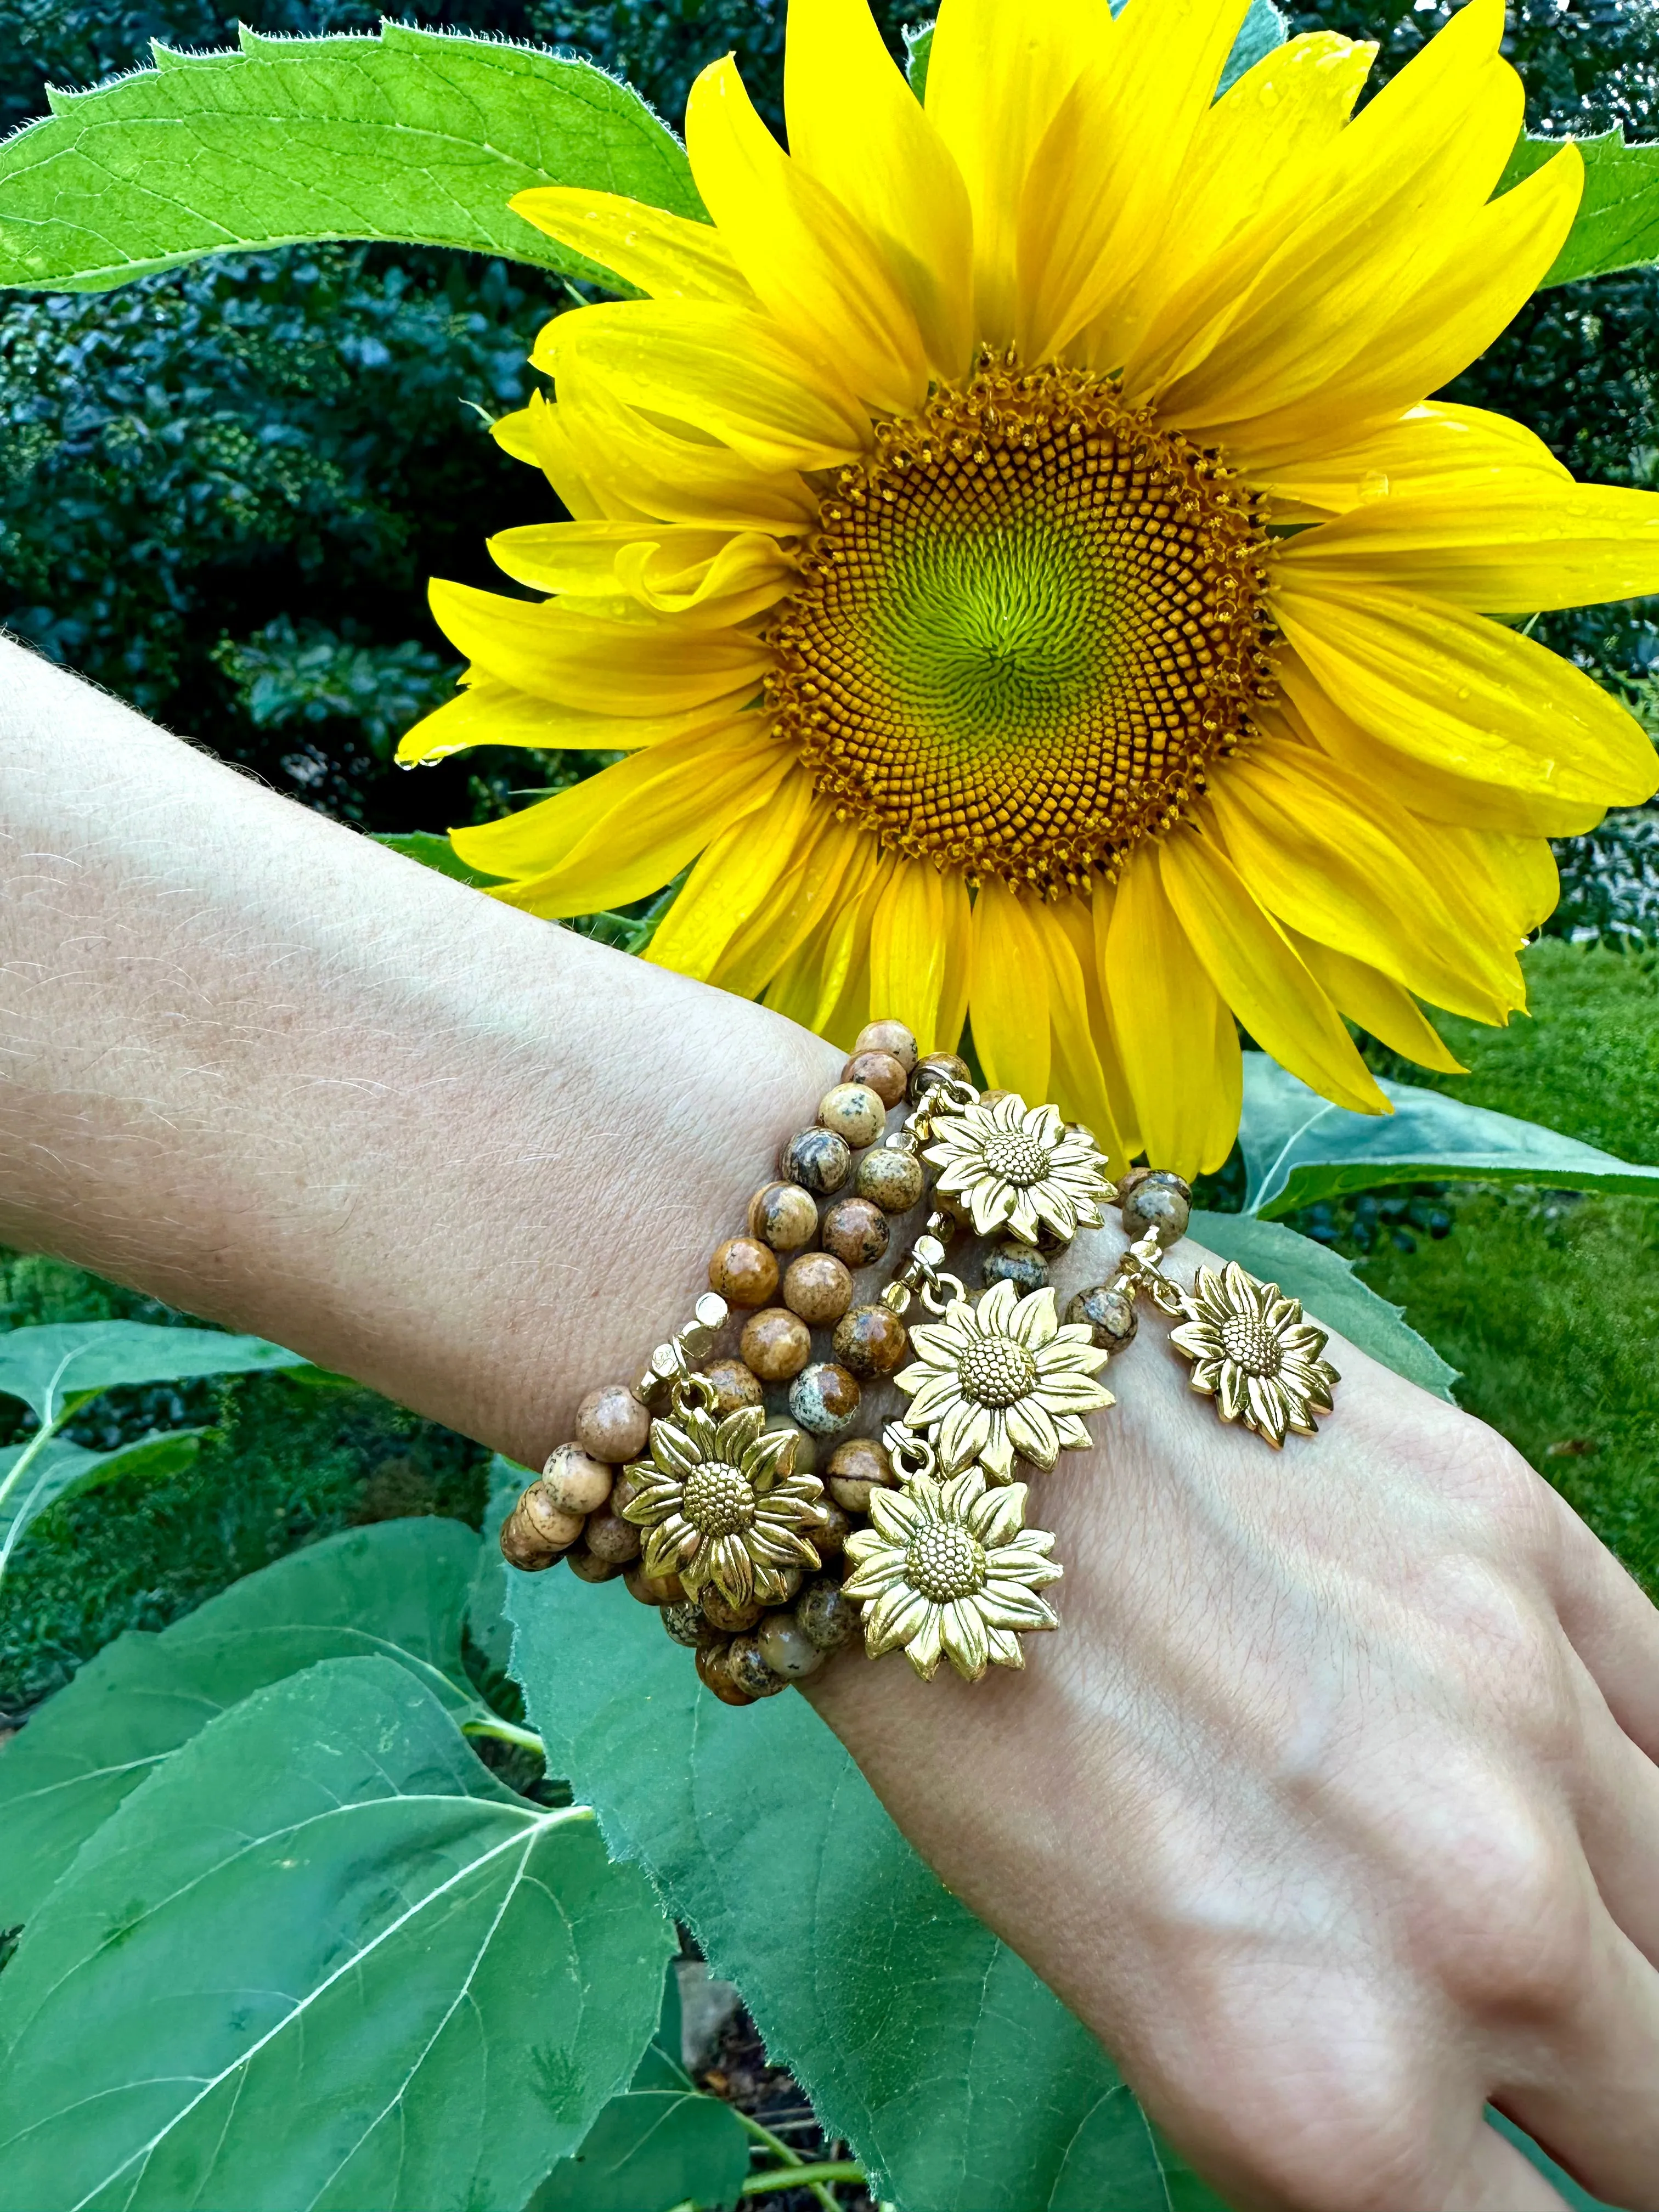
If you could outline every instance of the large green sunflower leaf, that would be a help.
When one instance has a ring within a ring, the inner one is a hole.
[[[372,1657],[329,1662],[260,1691],[209,1724],[127,1798],[84,1847],[24,1934],[0,1981],[0,2143],[9,2202],[36,2212],[167,2212],[185,2203],[254,2212],[434,2212],[437,2206],[514,2212],[628,2082],[655,2026],[672,1932],[637,1870],[611,1865],[585,1809],[549,1811],[502,1790],[473,1756],[439,1703],[402,1667]]]
[[[673,1914],[694,1928],[714,1972],[737,1983],[769,2049],[792,2066],[829,2134],[845,2136],[878,2181],[872,2192],[926,2212],[1170,2212],[1164,2160],[1133,2100],[1094,2039],[1028,1968],[947,1892],[902,1838],[840,1744],[802,1698],[787,1693],[740,1712],[720,1705],[701,1687],[688,1656],[617,1583],[599,1589],[556,1574],[508,1577],[517,1671],[550,1761],[596,1808],[612,1852],[645,1866]]]
[[[1352,1261],[1279,1224],[1249,1215],[1194,1212],[1189,1228],[1194,1239],[1227,1261],[1235,1261],[1260,1280],[1276,1282],[1284,1293],[1299,1299],[1315,1318],[1337,1330],[1379,1362],[1449,1402],[1457,1375],[1427,1341],[1405,1322],[1402,1310],[1373,1293],[1353,1273]]]
[[[201,1446],[202,1430],[185,1430],[154,1433],[106,1453],[90,1450],[59,1436],[50,1437],[24,1462],[28,1444],[0,1449],[0,1575],[3,1572],[28,1524],[46,1508],[70,1492],[134,1475],[157,1481],[178,1473],[193,1459]]]
[[[1540,289],[1649,264],[1659,258],[1659,145],[1626,146],[1620,125],[1602,135],[1577,141],[1585,165],[1584,191],[1578,213],[1561,251],[1543,279]],[[1500,191],[1512,187],[1559,151],[1563,139],[1522,137],[1498,187]]]
[[[1331,1195],[1414,1181],[1474,1180],[1554,1188],[1625,1193],[1659,1199],[1659,1167],[1629,1163],[1537,1123],[1472,1105],[1441,1092],[1385,1080],[1380,1085],[1395,1107],[1391,1115],[1364,1115],[1334,1106],[1261,1052],[1248,1052],[1244,1058],[1243,1107],[1240,1139],[1248,1178],[1244,1212],[1271,1218]]]
[[[567,275],[605,276],[509,210],[508,200],[525,188],[558,183],[618,192],[690,217],[702,213],[680,144],[632,90],[586,63],[502,42],[410,28],[387,21],[378,34],[272,39],[243,30],[240,52],[185,55],[155,46],[155,66],[91,91],[50,94],[53,112],[0,146],[0,285],[93,292],[216,252],[325,240],[390,240],[493,253]]]
[[[713,2097],[686,2089],[634,2091],[607,2104],[577,2152],[561,2160],[525,2209],[525,2212],[663,2212],[690,2203],[707,2212],[735,2204],[749,2170],[749,2141],[732,2108]]]
[[[480,1544],[470,1530],[453,1520],[410,1519],[339,1534],[244,1578],[161,1634],[127,1632],[106,1647],[0,1753],[0,1926],[29,1921],[82,1844],[135,1788],[211,1721],[255,1691],[328,1658],[374,1656],[397,1661],[459,1722],[484,1715],[462,1663],[461,1632]]]
[[[24,1401],[44,1425],[59,1421],[65,1407],[116,1385],[181,1380],[228,1373],[264,1371],[303,1365],[301,1357],[256,1337],[202,1329],[165,1328],[119,1320],[37,1325],[0,1334],[0,1395]]]

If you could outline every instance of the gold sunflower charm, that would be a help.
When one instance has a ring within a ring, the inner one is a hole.
[[[1054,1104],[1030,1109],[1019,1097],[1009,1092],[989,1105],[972,1104],[933,1122],[935,1139],[924,1158],[941,1170],[937,1188],[941,1195],[962,1194],[970,1206],[975,1234],[983,1237],[1003,1229],[1027,1243],[1035,1243],[1041,1226],[1068,1242],[1080,1227],[1099,1227],[1115,1190],[1092,1137],[1065,1127]]]
[[[811,1522],[823,1486],[815,1476],[793,1472],[795,1437],[791,1431],[763,1432],[764,1409],[745,1407],[720,1420],[697,1406],[651,1424],[648,1458],[626,1469],[639,1492],[623,1509],[623,1518],[649,1531],[643,1550],[644,1570],[652,1577],[677,1573],[693,1599],[710,1582],[730,1605],[780,1602],[787,1594],[787,1569],[818,1570],[820,1557],[800,1529]]]
[[[1192,1292],[1181,1295],[1180,1308],[1186,1317],[1171,1333],[1171,1341],[1193,1363],[1192,1389],[1217,1398],[1221,1419],[1242,1422],[1278,1449],[1289,1429],[1310,1437],[1316,1433],[1316,1413],[1331,1413],[1338,1372],[1321,1357],[1328,1333],[1304,1319],[1300,1301],[1282,1295],[1276,1284],[1262,1284],[1233,1261],[1220,1272],[1200,1267]]]
[[[931,1680],[943,1655],[966,1680],[979,1680],[990,1664],[1023,1668],[1019,1633],[1058,1627],[1057,1615],[1037,1591],[1061,1577],[1063,1569],[1048,1556],[1055,1540],[1050,1533],[1024,1527],[1026,1486],[1012,1483],[988,1490],[984,1469],[974,1465],[942,1484],[923,1473],[909,1476],[902,1490],[877,1489],[870,1498],[872,1527],[852,1534],[845,1549],[854,1571],[842,1585],[844,1595],[863,1603],[866,1650],[872,1658],[902,1646],[919,1676]]]
[[[1061,1449],[1085,1449],[1091,1441],[1081,1417],[1113,1405],[1114,1396],[1094,1379],[1109,1355],[1097,1347],[1088,1325],[1060,1322],[1053,1290],[1046,1287],[1021,1297],[1012,1282],[1001,1279],[973,1303],[954,1299],[938,1323],[913,1326],[910,1342],[921,1357],[893,1378],[911,1401],[903,1417],[905,1426],[927,1432],[946,1475],[978,1460],[993,1482],[1008,1483],[1017,1454],[1043,1468],[1052,1468]]]

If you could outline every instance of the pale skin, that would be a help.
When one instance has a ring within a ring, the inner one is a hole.
[[[1063,1632],[1030,1639],[1029,1670],[969,1686],[846,1656],[815,1683],[814,1699],[918,1848],[1101,2035],[1156,2117],[1211,2181],[1248,2212],[1531,2212],[1561,2199],[1481,2118],[1487,2100],[1510,2112],[1600,2197],[1640,2212],[1659,2205],[1659,1614],[1576,1517],[1500,1438],[1334,1340],[1339,1409],[1316,1442],[1292,1438],[1282,1454],[1215,1422],[1152,1316],[1109,1376],[1119,1404],[1093,1423],[1101,1442],[1033,1486],[1033,1518],[1057,1531]],[[841,1063],[837,1051],[772,1015],[479,898],[258,787],[13,646],[0,649],[0,1240],[59,1254],[198,1313],[280,1340],[524,1462],[539,1461],[593,1382],[627,1376],[701,1287],[708,1253]],[[1100,1279],[1121,1241],[1105,1231],[1067,1255],[1061,1287]],[[1182,1244],[1170,1267],[1183,1280],[1201,1255]]]

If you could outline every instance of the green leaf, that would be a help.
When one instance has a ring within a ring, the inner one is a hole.
[[[1244,1054],[1243,1110],[1240,1137],[1248,1180],[1243,1211],[1272,1218],[1331,1195],[1407,1182],[1468,1180],[1659,1197],[1659,1168],[1626,1162],[1534,1122],[1464,1103],[1441,1092],[1384,1080],[1380,1086],[1395,1108],[1391,1115],[1365,1115],[1334,1107],[1260,1052]]]
[[[528,47],[383,23],[379,34],[272,39],[243,30],[240,53],[179,54],[155,46],[156,66],[88,92],[50,94],[53,111],[0,146],[0,286],[97,291],[210,252],[325,240],[391,240],[496,254],[562,273],[617,282],[512,212],[507,202],[525,188],[560,183],[623,193],[691,218],[702,213],[682,148],[635,93],[587,64]]]
[[[579,2150],[556,2166],[525,2209],[525,2212],[667,2212],[690,2201],[704,2212],[734,2204],[749,2169],[749,2140],[733,2110],[718,2100],[690,2090],[635,2091],[607,2104]]]
[[[24,1400],[44,1426],[60,1421],[65,1407],[113,1386],[173,1381],[235,1372],[268,1371],[303,1365],[301,1357],[256,1337],[185,1328],[165,1328],[119,1320],[40,1325],[0,1335],[0,1395]]]
[[[498,1454],[492,1458],[489,1470],[489,1494],[468,1593],[466,1630],[490,1667],[505,1675],[511,1665],[512,1626],[505,1609],[507,1569],[499,1547],[500,1530],[524,1489],[535,1479],[532,1473]]]
[[[462,1666],[461,1626],[479,1544],[461,1523],[436,1518],[404,1520],[346,1532],[301,1551],[240,1581],[162,1633],[127,1632],[106,1647],[0,1751],[0,1926],[30,1919],[83,1842],[149,1773],[218,1716],[255,1691],[328,1658],[376,1656],[400,1663],[459,1721],[484,1715]]]
[[[374,833],[372,841],[448,877],[475,888],[483,888],[506,879],[481,873],[461,860],[445,835],[430,832]]]
[[[1027,1967],[947,1892],[902,1838],[841,1745],[801,1698],[787,1694],[738,1712],[715,1702],[653,1614],[615,1583],[598,1588],[557,1575],[508,1577],[517,1670],[550,1765],[595,1804],[612,1852],[642,1863],[675,1915],[693,1927],[714,1973],[737,1983],[769,2050],[790,2064],[830,2135],[845,2136],[879,2183],[872,2191],[914,2212],[1169,2212],[1160,2161],[1142,2116],[1097,2041]]]
[[[604,2104],[623,2087],[653,2028],[672,1934],[638,1872],[608,1864],[590,1814],[532,1806],[495,1784],[435,1700],[399,1666],[363,1658],[331,1662],[263,1690],[211,1723],[129,1796],[86,1845],[21,1939],[0,1981],[0,2145],[9,2200],[35,2212],[173,2212],[185,2203],[254,2212],[517,2211],[556,2159],[577,2147]]]
[[[1451,1387],[1458,1376],[1426,1340],[1406,1323],[1402,1310],[1373,1293],[1353,1273],[1352,1261],[1281,1224],[1249,1215],[1194,1212],[1190,1224],[1192,1237],[1224,1260],[1235,1261],[1261,1280],[1275,1282],[1285,1294],[1300,1299],[1315,1318],[1337,1330],[1375,1359],[1448,1402],[1454,1402]]]
[[[158,1480],[179,1472],[197,1455],[204,1430],[186,1430],[155,1433],[111,1451],[100,1453],[86,1449],[59,1436],[47,1437],[33,1452],[28,1444],[0,1449],[0,1577],[3,1574],[16,1546],[29,1523],[45,1509],[73,1489],[94,1486],[133,1474]]]
[[[1626,146],[1620,125],[1602,135],[1577,141],[1585,165],[1584,190],[1577,217],[1559,256],[1541,281],[1540,289],[1649,264],[1659,258],[1659,145]],[[1522,136],[1515,149],[1498,190],[1507,191],[1555,155],[1565,141]]]
[[[1224,94],[1243,76],[1286,40],[1289,33],[1285,18],[1271,0],[1252,0],[1220,76],[1216,97]]]
[[[921,27],[906,27],[902,32],[906,50],[906,73],[908,81],[918,101],[925,102],[927,81],[936,23],[931,21]]]

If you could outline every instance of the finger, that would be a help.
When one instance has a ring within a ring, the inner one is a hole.
[[[1596,1681],[1620,1727],[1653,1759],[1659,1760],[1659,1613],[1634,1580],[1565,1502],[1553,1492],[1558,1540],[1553,1566],[1553,1594],[1561,1626]]]
[[[1583,1847],[1602,1900],[1617,1925],[1653,1966],[1659,1966],[1659,1768],[1619,1726],[1589,1671],[1577,1661],[1580,1679],[1579,1750],[1572,1792],[1574,1813]]]
[[[1442,2200],[1444,2212],[1562,2212],[1565,2201],[1539,2170],[1492,2127],[1483,2123],[1465,2165]]]

